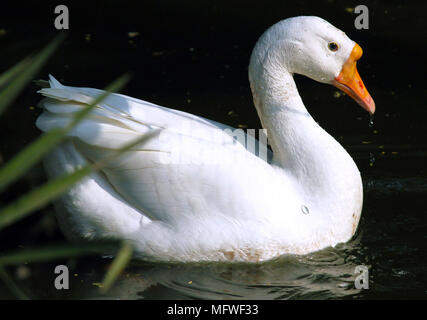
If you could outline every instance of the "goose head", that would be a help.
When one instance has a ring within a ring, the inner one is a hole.
[[[273,77],[285,69],[287,72],[301,74],[319,82],[333,85],[347,94],[372,115],[375,111],[375,104],[364,84],[355,65],[362,55],[362,50],[360,46],[348,37],[345,33],[319,17],[309,16],[301,16],[280,21],[268,29],[261,37],[254,49],[249,70],[250,81],[260,74],[258,69],[260,65],[266,66],[274,60]]]

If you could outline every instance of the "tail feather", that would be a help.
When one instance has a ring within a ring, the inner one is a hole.
[[[50,74],[49,75],[49,83],[51,88],[64,88],[65,86],[63,85]]]
[[[150,132],[153,128],[137,120],[130,117],[126,114],[106,103],[103,102],[95,106],[89,115],[75,127],[72,131],[68,133],[69,136],[78,138],[84,142],[99,147],[117,149],[139,137],[143,134]],[[96,97],[105,92],[101,90],[93,89],[91,95],[85,94],[78,88],[68,87],[61,84],[50,74],[49,79],[50,88],[41,88],[38,92],[47,97],[38,104],[44,111],[38,118],[35,125],[41,130],[45,132],[49,131],[55,128],[63,128],[70,124],[73,119],[74,114],[82,110],[93,101]]]

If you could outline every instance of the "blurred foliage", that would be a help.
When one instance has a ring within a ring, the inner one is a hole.
[[[128,242],[110,241],[79,244],[53,245],[41,248],[21,249],[0,256],[0,282],[3,282],[14,296],[19,299],[28,299],[29,297],[15,282],[6,270],[6,266],[84,256],[92,254],[112,253],[117,252],[116,257],[111,264],[101,288],[102,292],[107,291],[124,269],[132,257],[132,247]],[[28,170],[36,164],[52,149],[65,139],[66,135],[88,115],[92,109],[104,99],[111,92],[119,91],[129,81],[129,75],[125,74],[117,79],[105,89],[105,93],[96,98],[92,103],[75,114],[73,121],[66,128],[59,128],[43,134],[27,146],[9,161],[0,168],[0,192],[26,174]],[[0,231],[5,228],[35,212],[49,203],[91,172],[102,167],[102,163],[95,163],[84,167],[70,174],[65,175],[48,182],[21,196],[0,210]],[[13,103],[25,87],[29,83],[48,60],[65,38],[65,33],[61,33],[37,54],[26,58],[0,75],[0,115]],[[118,150],[114,156],[117,156],[150,137],[144,136]]]

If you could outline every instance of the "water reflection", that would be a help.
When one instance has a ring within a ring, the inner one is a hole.
[[[350,243],[327,249],[304,256],[286,256],[261,264],[237,263],[161,263],[133,262],[127,273],[121,277],[112,290],[106,295],[100,295],[96,287],[90,286],[82,291],[84,298],[143,299],[322,299],[350,297],[360,292],[354,288],[355,268],[360,262],[353,253],[357,254],[358,240],[357,238]],[[90,273],[85,282],[91,284]]]

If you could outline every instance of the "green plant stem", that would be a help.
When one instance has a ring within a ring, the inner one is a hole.
[[[7,273],[3,266],[0,265],[0,278],[14,295],[19,299],[22,300],[28,300],[30,299],[19,287]]]

